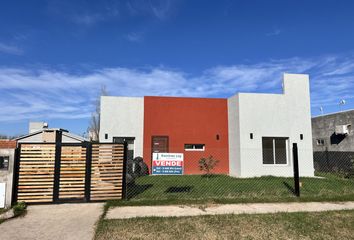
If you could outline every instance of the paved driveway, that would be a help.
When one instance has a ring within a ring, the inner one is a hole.
[[[94,236],[95,228],[95,224],[103,210],[103,203],[81,203],[79,204],[37,205],[28,207],[28,211],[25,216],[10,220],[0,224],[0,239],[3,240],[27,240],[31,239],[41,240],[47,239],[54,240],[58,239],[63,240],[79,240],[83,239],[91,240]]]

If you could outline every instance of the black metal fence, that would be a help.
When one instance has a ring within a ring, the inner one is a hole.
[[[324,151],[320,152],[314,152],[314,163],[315,169],[317,172],[328,173],[333,173],[347,178],[354,177],[354,152],[349,152],[329,151]]]
[[[215,154],[204,153],[203,151],[185,153],[184,160],[185,171],[183,175],[151,175],[151,162],[138,158],[127,163],[127,175],[126,198],[132,205],[136,202],[152,202],[156,204],[166,202],[174,203],[185,202],[212,202],[216,203],[235,202],[262,202],[285,201],[299,201],[354,200],[354,152],[317,152],[313,153],[311,149],[298,149],[295,145],[288,148],[285,164],[269,164],[270,159],[264,161],[262,153],[259,149],[249,150],[247,161],[256,163],[254,168],[249,168],[250,175],[246,177],[235,177],[230,174],[229,168],[233,167],[227,161],[228,169],[224,168],[225,160],[229,158],[222,149],[209,150]],[[216,162],[215,166],[208,172],[203,168],[204,160],[211,156]],[[273,153],[272,158],[276,158],[277,152]],[[242,168],[246,166],[233,166]],[[264,171],[260,172],[261,167]]]

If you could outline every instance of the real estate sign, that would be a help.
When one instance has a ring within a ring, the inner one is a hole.
[[[184,158],[183,153],[153,153],[152,166],[152,174],[155,175],[182,175],[183,173],[183,169],[184,165],[183,162]]]

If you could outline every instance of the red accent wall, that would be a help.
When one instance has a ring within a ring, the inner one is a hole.
[[[198,166],[198,162],[201,157],[207,157],[211,155],[216,159],[220,161],[212,172],[217,173],[228,174],[229,167],[228,150],[228,127],[227,104],[227,99],[199,98],[156,97],[144,97],[144,142],[143,157],[151,172],[152,142],[152,136],[169,136],[169,152],[174,153],[184,153],[184,174],[202,174]],[[184,151],[184,144],[205,144],[205,151]],[[217,140],[217,135],[219,135],[219,140]]]

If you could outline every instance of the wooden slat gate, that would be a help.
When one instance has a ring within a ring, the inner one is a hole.
[[[13,202],[22,201],[29,203],[52,203],[77,201],[77,202],[100,201],[112,199],[122,199],[124,194],[124,172],[126,147],[124,144],[110,143],[81,143],[77,144],[61,143],[21,143],[16,151],[16,160],[14,176],[14,191]]]

